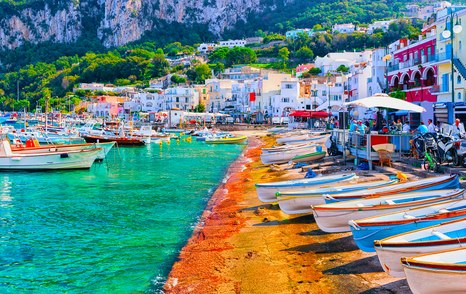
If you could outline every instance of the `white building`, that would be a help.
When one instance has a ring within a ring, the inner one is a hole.
[[[204,54],[209,53],[213,51],[214,51],[217,46],[217,44],[213,43],[201,43],[197,49],[200,53]]]
[[[226,105],[226,101],[232,99],[232,86],[233,82],[232,80],[214,79],[208,79],[205,81],[209,94],[210,98],[209,105],[205,107],[207,111],[214,113],[225,110]]]
[[[165,98],[163,94],[155,93],[150,93],[144,92],[146,93],[139,93],[137,98],[136,98],[138,103],[140,104],[141,110],[141,111],[146,112],[159,112],[165,110],[164,105],[165,107],[164,102]]]
[[[370,96],[376,93],[382,93],[387,87],[387,80],[385,76],[386,72],[386,67],[387,63],[384,59],[388,53],[387,49],[382,48],[377,49],[373,50],[371,64],[371,71],[372,69],[371,77],[368,83],[368,95]],[[360,97],[363,98],[365,97]]]
[[[348,24],[337,24],[333,25],[332,29],[332,33],[336,33],[349,34],[353,33],[355,30],[355,25],[351,23],[346,23]]]
[[[372,58],[372,51],[367,50],[362,52],[351,52],[333,53],[329,53],[323,57],[316,57],[314,65],[322,70],[323,75],[327,74],[328,72],[333,73],[337,70],[340,65],[343,65],[347,67],[351,67],[352,65],[365,62],[365,63],[369,63]]]
[[[218,46],[221,47],[226,47],[230,48],[239,47],[244,47],[246,44],[246,40],[230,40],[226,41],[220,41]]]
[[[164,97],[164,106],[165,104],[164,110],[168,110],[176,108],[181,110],[188,111],[193,110],[199,103],[199,94],[194,88],[180,87],[170,88],[166,89],[163,95]]]
[[[372,34],[376,29],[380,29],[384,32],[387,32],[390,25],[390,24],[394,22],[396,20],[385,20],[383,21],[377,21],[369,25],[368,28],[367,32],[368,34]]]

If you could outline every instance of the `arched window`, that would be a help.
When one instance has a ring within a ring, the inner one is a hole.
[[[457,78],[457,84],[461,84],[461,80],[462,80],[460,75],[458,75]]]
[[[462,99],[462,97],[461,92],[458,92],[457,99],[459,101],[463,100]]]

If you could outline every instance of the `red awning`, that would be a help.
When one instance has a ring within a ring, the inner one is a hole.
[[[327,112],[323,111],[315,111],[297,110],[299,111],[294,111],[289,114],[289,116],[299,117],[316,118],[325,118],[329,116],[329,115]]]

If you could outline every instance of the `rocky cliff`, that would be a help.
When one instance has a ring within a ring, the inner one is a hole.
[[[21,6],[13,6],[3,3],[0,7],[0,49],[13,49],[26,42],[37,43],[45,42],[70,43],[75,42],[84,32],[95,34],[106,47],[116,46],[137,40],[146,32],[157,30],[158,20],[170,23],[195,24],[202,24],[207,26],[211,32],[218,36],[226,29],[231,27],[240,20],[245,20],[247,15],[251,13],[259,13],[265,9],[273,9],[278,4],[283,4],[291,0],[129,0],[48,0],[35,2]]]

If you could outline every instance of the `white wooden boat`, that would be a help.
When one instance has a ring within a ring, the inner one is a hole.
[[[326,136],[325,135],[315,136],[309,134],[305,134],[303,135],[299,135],[287,137],[279,138],[275,139],[278,144],[287,144],[295,142],[305,142],[322,140],[326,138]]]
[[[273,152],[263,153],[260,155],[262,163],[265,164],[271,164],[284,163],[288,162],[294,157],[301,155],[307,154],[316,151],[316,145],[311,145],[313,146],[308,146],[304,148],[294,149],[276,152]]]
[[[329,195],[324,195],[326,203],[332,203],[341,201],[354,200],[364,198],[371,198],[400,193],[415,192],[443,189],[454,189],[459,188],[459,179],[457,175],[449,175],[445,176],[441,176],[401,183],[395,185],[373,189],[361,192],[362,191]]]
[[[376,198],[349,201],[320,205],[312,206],[312,211],[317,224],[322,231],[329,232],[346,232],[350,231],[349,221],[375,216],[387,213],[396,212],[408,208],[412,208],[418,206],[432,204],[457,198],[463,195],[464,190],[460,189],[454,190],[438,190],[412,193],[400,194]]]
[[[306,148],[310,147],[314,147],[318,146],[314,143],[302,143],[298,144],[294,144],[271,147],[272,148],[262,148],[262,153],[270,153],[288,151],[293,150]]]
[[[340,193],[346,191],[353,191],[369,189],[393,184],[397,182],[396,180],[391,180],[387,181],[378,181],[350,184],[344,184],[344,183],[330,187],[318,189],[313,189],[307,190],[302,189],[298,191],[289,191],[277,192],[276,195],[280,209],[285,213],[290,214],[294,214],[311,213],[312,211],[311,206],[325,204],[325,201],[323,197],[324,194]]]
[[[374,241],[374,246],[381,264],[385,272],[394,277],[403,277],[405,276],[401,262],[401,257],[408,257],[433,252],[457,248],[466,247],[466,219],[460,219],[432,226],[421,229],[400,234],[383,239]]]
[[[70,151],[61,151],[27,154],[16,153],[12,152],[10,144],[4,135],[0,145],[0,169],[5,170],[45,170],[68,169],[81,169],[90,168],[101,150],[101,148],[86,149]]]
[[[255,185],[257,194],[259,199],[263,202],[277,202],[276,193],[284,191],[294,191],[304,189],[309,189],[310,187],[317,188],[323,188],[328,187],[331,185],[330,183],[354,180],[356,179],[356,174],[352,173],[347,174],[341,174],[326,176],[319,176],[312,178],[308,178],[292,180],[275,182],[267,183],[258,183]]]
[[[411,257],[401,259],[409,287],[414,294],[462,293],[466,293],[466,248],[459,248]]]

